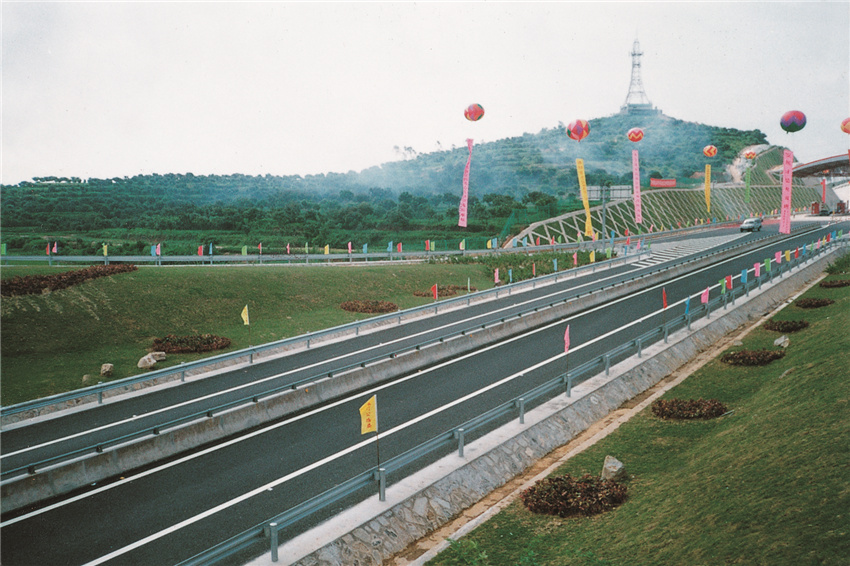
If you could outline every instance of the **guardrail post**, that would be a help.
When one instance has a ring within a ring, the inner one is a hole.
[[[641,338],[636,340],[637,350],[637,354],[640,359],[642,356],[642,342]]]
[[[525,421],[525,402],[524,398],[520,398],[518,399],[519,409],[519,423],[524,425]]]
[[[664,334],[664,343],[668,343],[668,339],[669,329],[667,325],[666,324],[663,326]]]
[[[691,329],[691,322],[692,318],[690,313],[686,314],[687,326],[688,331],[692,330]]]
[[[605,364],[605,373],[607,377],[609,375],[610,363],[610,356],[609,354],[605,354],[604,358]]]
[[[724,294],[723,297],[723,307],[725,311],[727,309],[728,301],[728,295]]]
[[[270,542],[271,558],[272,562],[278,562],[279,559],[278,554],[278,532],[277,528],[278,524],[274,522],[269,524],[270,538]]]
[[[462,428],[457,429],[458,447],[458,456],[462,458],[464,457],[464,429]]]
[[[379,500],[382,502],[386,501],[386,468],[379,468],[378,472],[379,490]]]
[[[98,392],[98,404],[102,404],[103,402],[103,392],[104,391],[100,390]],[[98,385],[103,384],[99,380]]]
[[[567,397],[571,397],[572,380],[572,376],[569,375],[569,371],[565,374],[567,385]]]
[[[180,380],[181,382],[185,382],[185,369],[181,369],[181,376]],[[181,366],[186,362],[180,362]]]
[[[253,364],[253,360],[254,352],[253,350],[249,352],[249,363]]]

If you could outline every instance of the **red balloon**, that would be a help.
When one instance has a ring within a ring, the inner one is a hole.
[[[579,119],[570,123],[567,129],[570,138],[580,142],[583,139],[589,135],[590,127],[586,120]]]
[[[750,159],[750,160],[755,158],[756,157],[756,153],[753,151],[749,151],[744,154],[745,159]]]
[[[850,117],[848,117],[843,120],[841,124],[841,128],[843,132],[850,134]]]
[[[477,121],[481,119],[484,115],[484,111],[483,107],[479,104],[470,104],[464,111],[464,117],[468,120],[473,121]]]
[[[717,153],[717,149],[714,145],[709,145],[704,147],[703,152],[705,156],[710,157],[714,157]]]
[[[628,139],[632,142],[637,142],[643,139],[644,133],[642,129],[638,128],[631,128],[627,133]]]

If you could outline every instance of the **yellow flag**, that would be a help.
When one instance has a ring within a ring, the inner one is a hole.
[[[580,189],[581,198],[582,200],[586,215],[585,228],[585,235],[592,236],[593,232],[590,208],[589,203],[589,198],[586,184],[586,180],[583,159],[576,159],[576,166]]]
[[[590,261],[591,263],[595,262],[595,251],[591,251],[590,254]]]
[[[242,247],[242,254],[243,256],[247,255],[247,245],[246,245]]]
[[[486,245],[487,249],[492,249],[492,240],[488,240]]]
[[[108,249],[107,244],[103,244],[103,255],[106,256],[108,255]]]
[[[785,258],[786,262],[790,262],[790,250],[786,250],[785,253]]]
[[[711,165],[706,163],[705,174],[705,199],[708,213],[712,212],[710,209],[711,199],[710,191],[711,175]]]
[[[361,434],[378,431],[377,414],[377,404],[376,397],[374,394],[368,401],[361,406],[359,410],[361,418]]]
[[[246,305],[241,313],[241,317],[244,321],[244,325],[249,325],[249,320],[248,305]]]
[[[329,255],[329,245],[326,245],[324,248],[324,253],[325,255]]]

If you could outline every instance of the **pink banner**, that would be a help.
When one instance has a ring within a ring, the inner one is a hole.
[[[758,263],[754,263],[754,273],[757,278],[760,276],[761,262],[756,262]]]
[[[775,262],[778,264],[782,263],[781,262],[781,252],[777,251],[776,253],[775,251]]]
[[[650,187],[655,188],[675,188],[677,183],[676,179],[664,179],[650,178]]]
[[[783,157],[782,190],[780,224],[779,232],[783,234],[790,234],[790,224],[792,193],[792,176],[793,154],[791,150],[784,150]]]
[[[633,198],[635,213],[635,221],[638,225],[642,223],[642,213],[641,202],[640,185],[639,162],[638,150],[633,150],[632,155],[633,188]]]
[[[470,168],[471,163],[473,139],[467,139],[469,154],[463,177],[463,192],[459,207],[459,219],[458,226],[463,227],[467,227],[468,201],[468,191]]]

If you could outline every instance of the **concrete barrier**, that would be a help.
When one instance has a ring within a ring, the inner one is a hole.
[[[0,483],[0,501],[4,510],[12,510],[129,472],[135,469],[227,437],[247,429],[338,398],[351,392],[407,374],[557,320],[627,295],[637,290],[663,282],[692,270],[737,254],[737,249],[725,252],[619,284],[562,302],[519,317],[462,335],[367,366],[334,375],[278,394],[191,422],[118,446],[106,447],[104,451],[40,469],[35,473],[7,479]]]

